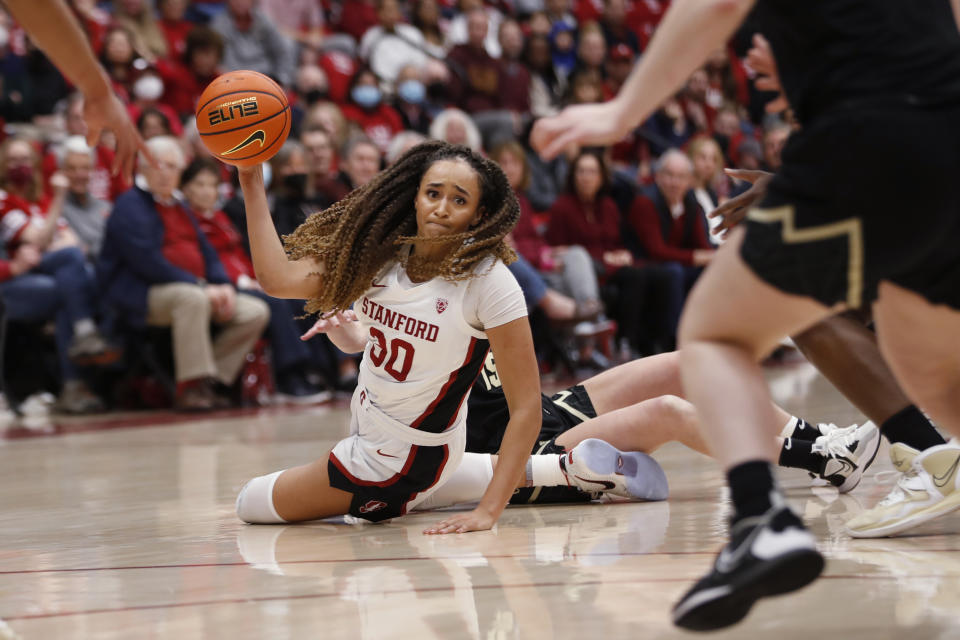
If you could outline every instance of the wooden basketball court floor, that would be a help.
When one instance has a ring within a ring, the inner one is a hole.
[[[319,522],[293,526],[249,526],[235,520],[233,500],[246,478],[307,461],[346,433],[346,402],[329,406],[225,413],[198,418],[161,414],[61,420],[54,427],[6,430],[0,444],[0,638],[259,638],[416,638],[557,638],[594,639],[683,637],[668,621],[671,604],[706,570],[724,537],[728,501],[715,463],[676,444],[655,453],[671,482],[671,499],[664,503],[526,507],[509,507],[494,531],[441,537],[422,536],[421,530],[442,516],[423,512],[380,526]],[[960,638],[960,543],[960,516],[929,524],[923,537],[856,541],[842,534],[842,522],[884,496],[893,479],[885,447],[858,489],[841,498],[829,487],[812,488],[805,473],[782,473],[792,503],[810,523],[829,559],[825,577],[799,594],[760,603],[743,624],[713,636],[719,638]],[[777,398],[789,410],[809,418],[846,424],[861,418],[808,364],[796,364],[768,371]]]

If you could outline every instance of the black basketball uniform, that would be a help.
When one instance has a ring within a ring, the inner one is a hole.
[[[960,125],[960,36],[947,0],[758,0],[752,22],[771,43],[784,91],[802,127],[789,138],[782,155],[783,163],[760,206],[749,213],[741,255],[758,276],[784,292],[810,296],[829,306],[842,301],[854,309],[875,300],[879,281],[887,280],[922,294],[930,301],[960,309]]]
[[[488,353],[483,367],[472,388],[468,401],[466,452],[495,454],[499,451],[509,418],[509,408],[497,372],[493,354]],[[583,385],[576,385],[549,397],[541,393],[542,415],[542,427],[531,454],[562,454],[565,450],[554,441],[556,437],[573,427],[596,416],[595,410]],[[573,487],[519,488],[511,499],[511,504],[570,502],[583,502],[596,498],[595,494],[583,492]]]

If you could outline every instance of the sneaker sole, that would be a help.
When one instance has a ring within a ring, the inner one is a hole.
[[[600,477],[622,476],[626,486],[627,495],[611,492],[610,493],[635,500],[658,501],[667,499],[669,492],[668,482],[665,473],[658,463],[649,455],[639,452],[622,452],[605,441],[598,439],[589,439],[580,443],[576,448],[579,456],[590,471]],[[622,467],[618,463],[622,460]]]
[[[882,439],[880,431],[875,426],[875,445],[868,461],[862,465],[858,465],[858,470],[843,483],[837,487],[839,494],[848,493],[858,486],[861,480],[863,475],[867,469],[874,461],[879,449]]]
[[[759,565],[751,572],[746,573],[735,581],[730,591],[687,611],[683,615],[674,617],[674,625],[694,631],[709,631],[723,628],[736,624],[746,616],[757,601],[763,598],[786,594],[800,589],[812,582],[822,573],[825,563],[823,556],[814,549],[804,549],[784,554],[775,561]]]
[[[845,527],[847,534],[855,538],[877,538],[893,536],[926,523],[937,518],[948,514],[960,508],[960,490],[935,504],[920,510],[892,524],[860,531]]]

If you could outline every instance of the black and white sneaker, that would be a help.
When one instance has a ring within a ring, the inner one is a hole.
[[[841,494],[849,492],[858,485],[864,472],[875,459],[881,442],[881,434],[873,422],[868,421],[861,425],[855,424],[845,428],[836,428],[817,438],[812,447],[812,453],[822,455],[822,465],[817,476],[835,486]]]
[[[719,629],[735,624],[744,618],[758,599],[788,593],[802,588],[820,575],[825,565],[823,556],[817,551],[814,538],[794,513],[777,496],[773,507],[761,516],[741,519],[731,530],[731,541],[721,550],[710,573],[694,585],[673,608],[673,620],[676,625],[690,630],[703,631]]]

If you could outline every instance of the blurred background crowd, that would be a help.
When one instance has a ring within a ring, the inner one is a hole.
[[[258,286],[250,261],[243,202],[231,167],[215,162],[203,147],[193,119],[197,100],[208,83],[226,70],[252,69],[273,77],[287,92],[294,124],[288,141],[265,168],[274,220],[280,234],[290,233],[312,212],[336,202],[425,138],[441,139],[479,149],[502,166],[519,199],[523,215],[511,239],[521,259],[510,266],[526,295],[542,370],[569,374],[675,348],[675,334],[684,299],[721,239],[711,232],[710,211],[749,186],[727,177],[723,168],[775,170],[791,125],[763,110],[774,95],[756,91],[745,59],[752,33],[748,19],[745,27],[648,120],[612,147],[575,149],[547,163],[527,143],[533,122],[570,104],[608,100],[616,94],[651,39],[669,0],[112,0],[69,0],[113,85],[158,160],[155,167],[139,167],[132,185],[110,171],[114,150],[108,133],[91,149],[85,139],[84,102],[16,24],[0,10],[0,300],[4,304],[4,377],[8,411],[81,413],[147,406],[201,411],[241,404],[321,401],[356,385],[357,357],[341,353],[324,337],[298,339],[313,321],[303,317],[303,302],[271,299]]]

